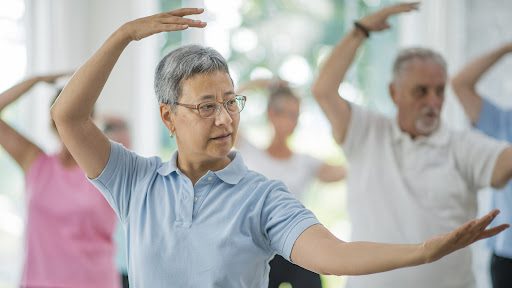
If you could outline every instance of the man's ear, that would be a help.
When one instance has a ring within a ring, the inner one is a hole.
[[[174,119],[174,114],[170,105],[166,104],[160,104],[160,114],[162,121],[167,128],[170,134],[174,134],[175,132]]]
[[[398,98],[396,83],[392,82],[391,82],[388,87],[391,98],[395,105],[397,104]]]

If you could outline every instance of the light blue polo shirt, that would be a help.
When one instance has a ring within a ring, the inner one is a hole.
[[[489,136],[497,139],[512,142],[512,111],[506,111],[497,107],[486,99],[482,99],[482,107],[480,112],[479,119],[475,126],[478,129]],[[491,201],[492,208],[500,209],[501,213],[497,216],[493,223],[494,224],[512,223],[512,180],[503,189],[493,191]],[[512,229],[507,229],[499,234],[488,239],[491,248],[496,255],[507,258],[512,258]]]
[[[91,181],[102,193],[118,215],[126,231],[130,286],[136,288],[155,287],[237,287],[268,287],[269,260],[277,253],[288,259],[295,241],[302,232],[319,221],[294,197],[281,182],[269,180],[260,174],[247,169],[237,151],[229,154],[232,161],[223,170],[207,172],[193,187],[190,180],[176,167],[177,151],[169,162],[163,163],[159,157],[145,158],[127,150],[119,144],[112,142],[108,163],[99,177]]]

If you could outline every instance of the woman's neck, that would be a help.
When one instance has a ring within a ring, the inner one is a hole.
[[[272,141],[268,147],[267,146],[266,152],[272,157],[278,159],[287,159],[289,158],[294,154],[288,146],[286,139],[286,137],[273,137]]]
[[[201,161],[190,159],[184,155],[178,154],[177,166],[191,181],[193,185],[204,175],[209,171],[216,171],[224,169],[232,160],[227,156],[223,158],[211,160],[205,160]]]

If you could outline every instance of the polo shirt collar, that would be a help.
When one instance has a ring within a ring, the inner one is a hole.
[[[401,130],[398,123],[398,118],[391,122],[393,123],[392,128],[393,141],[398,142],[406,139],[409,141],[417,143],[424,143],[433,146],[442,146],[446,145],[449,141],[449,132],[442,121],[441,121],[440,125],[436,131],[431,134],[427,136],[419,136],[413,141],[409,134]]]
[[[236,151],[230,151],[229,156],[232,160],[224,169],[212,172],[223,181],[229,184],[233,185],[238,184],[240,180],[244,177],[248,169],[244,163],[242,157],[240,153]]]
[[[172,154],[171,159],[167,162],[162,163],[161,166],[157,169],[157,173],[158,173],[163,176],[165,176],[178,171],[177,162],[178,151],[177,151]]]
[[[244,163],[242,158],[240,154],[236,151],[231,151],[227,156],[232,160],[226,167],[220,170],[211,172],[216,175],[222,181],[233,185],[238,184],[240,180],[244,177],[248,169]],[[157,173],[163,176],[169,175],[174,172],[176,173],[180,170],[178,169],[177,164],[178,151],[173,153],[170,161],[164,163],[157,169]]]

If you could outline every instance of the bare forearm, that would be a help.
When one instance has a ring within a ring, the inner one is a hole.
[[[509,52],[512,51],[510,47],[502,46],[502,47],[484,55],[471,62],[462,69],[452,80],[452,84],[454,91],[462,105],[465,111],[472,123],[476,123],[479,117],[482,103],[481,97],[476,90],[476,85],[482,76],[484,74],[504,55]]]
[[[0,94],[0,111],[4,109],[7,106],[15,101],[23,95],[28,91],[39,81],[38,77],[34,77],[26,80],[12,87],[4,92]]]
[[[338,92],[339,87],[347,71],[354,60],[357,50],[365,39],[365,35],[361,31],[353,29],[334,48],[330,55],[324,63],[312,88],[312,92],[316,100],[324,112],[330,123],[333,132],[333,136],[337,143],[343,143],[348,125],[350,121],[351,112],[348,102],[341,98]]]
[[[376,273],[392,270],[399,268],[420,265],[426,262],[423,255],[421,245],[417,244],[387,244],[368,242],[340,242],[334,250],[334,257],[329,257],[326,267],[328,274],[341,275],[360,275]]]
[[[321,274],[332,275],[358,275],[376,273],[395,269],[403,267],[419,265],[426,262],[428,258],[424,246],[420,244],[415,245],[403,244],[390,244],[366,242],[344,242],[338,239],[325,228],[321,225],[315,225],[305,230],[296,242],[292,251],[292,260],[296,264]]]
[[[335,166],[336,165],[323,164],[319,169],[317,173],[317,176],[319,180],[326,183],[339,181],[346,177],[346,171],[344,167],[344,166],[339,165]]]
[[[332,95],[333,91],[337,93],[339,87],[344,78],[346,73],[355,59],[356,53],[358,49],[365,39],[365,35],[360,30],[352,29],[333,49],[329,57],[327,58],[319,72],[318,77],[314,84],[313,90],[316,97],[319,98],[325,95]]]
[[[83,122],[88,120],[93,110],[94,105],[102,90],[115,64],[126,46],[130,43],[130,39],[126,33],[120,28],[110,36],[108,40],[103,45],[73,76],[64,89],[52,108],[52,116],[57,125],[73,122]]]
[[[502,57],[507,53],[510,52],[510,48],[503,46],[474,60],[467,65],[454,77],[453,82],[455,88],[463,86],[466,87],[474,87],[481,77]]]
[[[512,147],[508,147],[502,151],[498,157],[493,172],[491,180],[491,186],[495,188],[503,188],[512,178]]]

